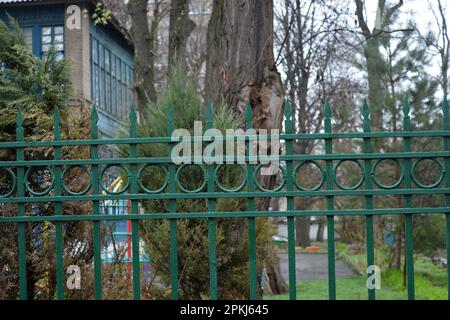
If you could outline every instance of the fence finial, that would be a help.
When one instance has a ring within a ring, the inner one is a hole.
[[[129,117],[130,123],[130,137],[136,137],[137,133],[137,118],[136,109],[134,105],[132,105],[130,111]]]
[[[332,116],[330,102],[328,96],[325,101],[324,114],[324,118],[326,119],[330,119],[330,121]]]
[[[130,109],[130,112],[129,117],[130,123],[137,123],[137,116],[136,109],[134,105],[132,105]]]
[[[53,112],[54,120],[54,124],[55,128],[60,126],[61,124],[61,118],[59,110],[57,107],[54,107]]]
[[[367,99],[364,99],[363,102],[363,107],[362,112],[364,120],[369,120],[370,118],[370,113],[368,104]]]
[[[405,96],[403,103],[403,111],[404,117],[409,117],[410,111],[410,107],[407,96]]]
[[[363,126],[365,131],[369,131],[370,129],[370,113],[368,104],[367,99],[364,99],[363,104],[362,112],[363,120]]]
[[[449,116],[449,110],[448,101],[447,97],[444,97],[443,104],[443,109],[444,117],[448,118]]]
[[[94,105],[91,112],[91,138],[96,139],[97,139],[98,135],[98,125],[97,127],[98,119],[99,119],[98,116],[97,110],[95,105]]]
[[[23,127],[23,117],[22,112],[20,108],[18,108],[16,118],[16,126],[19,127]]]
[[[171,136],[174,130],[174,108],[172,103],[170,103],[168,104],[167,113],[167,131],[168,136]]]
[[[54,107],[53,111],[53,115],[54,133],[54,138],[56,139],[60,139],[61,137],[61,118],[59,110],[57,107]]]
[[[410,129],[410,106],[407,97],[405,96],[403,104],[403,130],[405,131],[409,131]]]
[[[91,112],[91,125],[94,126],[92,127],[97,126],[98,121],[99,117],[98,119],[98,114],[97,110],[96,105],[94,105]]]
[[[284,114],[285,118],[291,120],[292,114],[292,109],[288,100],[286,100],[284,106]]]
[[[18,108],[16,119],[16,140],[18,141],[22,141],[24,140],[24,136],[23,119],[22,112],[20,108]]]
[[[286,133],[292,133],[293,129],[292,122],[293,121],[292,116],[292,109],[288,100],[286,100],[284,106],[285,125],[285,129]]]
[[[444,130],[450,130],[450,118],[448,102],[447,98],[445,95],[442,105],[444,117],[443,120],[443,124]]]
[[[207,129],[211,129],[213,126],[213,109],[212,102],[209,100],[206,107],[206,123]]]
[[[325,101],[324,112],[324,128],[326,133],[331,133],[332,129],[331,128],[331,118],[332,114],[331,113],[331,108],[328,96]]]
[[[247,101],[245,110],[246,128],[248,129],[253,128],[253,113],[250,102],[251,101]]]

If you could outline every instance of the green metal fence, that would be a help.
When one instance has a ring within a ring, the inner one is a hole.
[[[249,254],[249,291],[251,299],[257,299],[256,239],[255,217],[287,217],[288,237],[289,297],[296,300],[295,218],[305,216],[326,216],[327,222],[328,265],[328,285],[329,299],[336,299],[335,246],[335,216],[365,216],[367,266],[374,265],[374,215],[405,215],[405,228],[408,299],[415,299],[413,251],[413,214],[445,214],[447,257],[450,251],[450,121],[447,99],[443,102],[444,130],[426,131],[410,131],[409,105],[406,101],[404,105],[403,131],[389,132],[371,132],[369,109],[366,102],[363,107],[363,132],[347,133],[332,133],[331,112],[329,103],[324,104],[324,133],[306,134],[294,134],[291,108],[286,104],[284,132],[280,137],[286,144],[286,153],[279,156],[283,167],[283,187],[276,191],[262,188],[257,182],[255,172],[258,168],[248,163],[253,159],[247,155],[244,168],[246,188],[238,191],[219,188],[215,175],[217,165],[203,165],[205,175],[203,188],[194,192],[188,192],[180,187],[177,173],[181,168],[172,162],[170,156],[149,158],[137,156],[138,144],[166,143],[173,147],[176,143],[170,137],[174,129],[173,108],[168,107],[168,136],[137,138],[137,127],[135,110],[131,110],[129,138],[109,139],[98,139],[97,128],[97,114],[94,107],[91,122],[91,138],[87,140],[61,140],[60,117],[56,110],[54,118],[54,141],[25,141],[22,116],[19,110],[17,117],[16,142],[0,142],[0,148],[13,148],[16,153],[16,161],[0,161],[0,170],[9,175],[13,185],[0,199],[1,204],[18,204],[17,216],[10,217],[0,216],[0,223],[18,223],[18,254],[20,299],[27,299],[27,267],[25,230],[27,222],[47,222],[55,224],[57,299],[64,299],[63,242],[63,224],[72,221],[91,221],[93,226],[94,270],[95,298],[102,299],[101,221],[124,220],[121,215],[100,215],[100,202],[110,199],[126,199],[131,201],[131,213],[126,217],[132,222],[133,278],[133,298],[141,299],[138,222],[145,219],[166,219],[170,221],[171,299],[179,299],[177,240],[177,219],[208,219],[210,299],[218,299],[216,251],[216,218],[239,218],[248,220]],[[104,168],[113,165],[122,166],[129,174],[129,183],[126,190],[117,194],[102,191],[100,178]],[[89,169],[91,180],[88,188],[79,193],[68,193],[64,187],[63,174],[65,169],[74,166],[82,166]],[[166,168],[167,182],[165,187],[154,192],[142,188],[139,176],[141,169],[149,163]],[[402,175],[397,184],[385,186],[374,179],[374,166],[383,159],[392,159],[400,165]],[[303,163],[314,163],[320,166],[317,161],[325,161],[325,168],[321,168],[322,180],[316,187],[308,189],[298,184],[296,172]],[[423,185],[414,175],[414,166],[425,159],[433,159],[442,165],[440,179],[431,185]],[[27,176],[30,168],[45,167],[53,174],[52,185],[40,194],[34,194],[27,184]],[[338,183],[336,173],[337,167],[345,160],[354,161],[361,169],[361,180],[355,187],[348,188]],[[315,139],[325,141],[325,154],[293,154],[293,142],[302,139]],[[444,151],[411,152],[411,139],[420,137],[443,138]],[[387,153],[372,153],[373,138],[394,138],[403,139],[403,152]],[[255,211],[255,199],[263,197],[287,197],[287,211]],[[138,214],[139,200],[165,199],[170,201],[170,213]],[[217,198],[247,198],[248,210],[244,212],[216,212]],[[333,143],[334,139],[363,139],[363,152],[355,154],[333,153]],[[62,203],[68,201],[91,201],[93,208],[92,215],[62,215]],[[186,213],[177,211],[177,199],[194,199],[207,198],[208,212]],[[412,199],[413,195],[427,195],[440,194],[445,196],[445,206],[425,208],[413,208]],[[104,145],[130,145],[130,153],[128,158],[99,159],[99,147]],[[296,210],[294,204],[295,197],[326,197],[326,210]],[[75,160],[61,159],[61,148],[67,146],[89,146],[92,158]],[[24,149],[32,147],[53,147],[54,160],[24,160]],[[25,203],[50,202],[55,204],[55,214],[51,216],[32,216],[26,211]],[[334,209],[336,196],[358,196],[364,198],[364,209]],[[403,207],[375,209],[373,197],[395,195],[403,197]],[[212,106],[207,107],[207,129],[213,127],[213,117]],[[251,108],[247,105],[246,120],[247,129],[252,127]],[[368,289],[368,299],[375,299],[375,289]]]

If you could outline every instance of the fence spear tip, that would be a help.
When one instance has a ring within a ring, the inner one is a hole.
[[[18,127],[22,127],[23,123],[23,117],[22,113],[21,108],[18,108],[17,113],[16,120],[16,124]]]
[[[405,117],[409,116],[410,110],[410,106],[408,100],[409,99],[405,96],[403,104],[403,111],[404,117]]]

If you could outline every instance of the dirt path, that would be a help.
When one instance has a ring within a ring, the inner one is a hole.
[[[314,279],[327,279],[328,273],[328,269],[327,254],[312,254],[296,253],[296,276],[297,280]],[[336,277],[341,277],[355,275],[355,274],[342,260],[336,260]],[[282,274],[284,278],[288,281],[288,253],[279,253],[280,265]]]

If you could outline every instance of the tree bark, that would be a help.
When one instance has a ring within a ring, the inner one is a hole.
[[[296,220],[296,242],[298,246],[305,248],[305,247],[309,247],[311,245],[310,234],[310,224],[311,218],[309,217],[297,217]]]
[[[253,126],[256,130],[263,129],[281,129],[283,116],[284,94],[283,87],[280,76],[276,69],[273,53],[273,0],[215,0],[208,28],[207,43],[207,57],[205,87],[205,101],[212,101],[214,105],[224,103],[237,113],[242,114],[245,110],[246,103],[250,102],[253,113]],[[273,250],[269,250],[272,254],[271,264],[266,267],[271,289],[274,294],[282,293],[287,291],[287,285],[281,274],[277,257]],[[257,203],[258,210],[268,210],[270,201],[263,199]],[[267,183],[275,183],[274,176]]]
[[[169,42],[168,60],[169,66],[169,71],[171,66],[176,65],[182,70],[186,70],[187,45],[187,41],[190,35],[195,28],[195,24],[189,17],[189,0],[172,0],[170,10]]]
[[[132,23],[131,31],[134,43],[135,63],[135,89],[138,114],[146,120],[146,114],[145,110],[151,102],[155,102],[157,98],[157,92],[154,84],[155,80],[154,66],[155,54],[154,49],[156,38],[157,30],[156,26],[152,26],[151,33],[148,22],[148,0],[130,0],[128,6]]]
[[[325,223],[324,219],[320,218],[318,220],[318,227],[316,237],[316,242],[322,242],[324,241]]]
[[[211,101],[216,105],[223,101],[239,114],[244,112],[246,103],[250,101],[253,112],[253,124],[256,129],[271,129],[280,128],[283,117],[284,92],[280,76],[274,65],[273,46],[273,0],[249,0],[237,1],[215,0],[208,30],[207,64],[205,86],[206,99]]]

